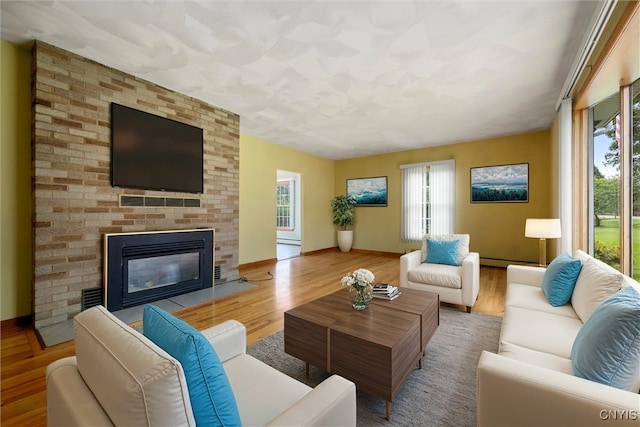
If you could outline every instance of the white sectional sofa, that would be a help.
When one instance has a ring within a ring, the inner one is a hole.
[[[479,426],[589,426],[640,425],[640,397],[637,387],[631,392],[574,376],[571,358],[572,346],[584,322],[571,303],[556,307],[549,303],[541,287],[545,268],[510,265],[507,271],[507,292],[498,353],[482,352],[477,371],[477,416]],[[572,299],[580,314],[585,317],[585,307],[598,303],[589,299],[602,300],[622,287],[632,286],[640,291],[640,284],[627,276],[622,276],[611,267],[578,250],[574,256],[584,262]],[[619,274],[617,286],[614,279],[607,282],[606,277],[613,278],[615,274]],[[640,371],[635,385],[640,388]],[[589,272],[584,267],[588,260]]]
[[[80,313],[74,320],[76,356],[61,359],[48,366],[46,374],[47,384],[47,422],[49,426],[131,426],[135,425],[158,426],[196,426],[183,369],[179,362],[144,336],[117,319],[100,305]],[[221,362],[234,394],[242,425],[248,426],[269,425],[313,425],[356,426],[356,407],[355,384],[337,375],[330,377],[313,389],[246,354],[246,328],[238,321],[227,321],[201,332],[213,346]]]

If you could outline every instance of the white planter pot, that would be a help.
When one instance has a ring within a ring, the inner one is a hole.
[[[348,252],[351,250],[353,242],[353,230],[338,230],[337,241],[338,239],[338,244],[340,251],[344,252]]]

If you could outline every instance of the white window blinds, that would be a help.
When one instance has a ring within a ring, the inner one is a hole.
[[[401,165],[402,193],[402,241],[420,241],[425,234],[453,234],[454,224],[455,200],[455,160],[405,165]]]

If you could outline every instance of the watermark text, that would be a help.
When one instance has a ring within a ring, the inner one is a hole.
[[[638,410],[631,410],[627,409],[621,410],[608,410],[604,409],[599,412],[599,416],[601,420],[610,421],[630,420],[631,421],[636,420],[640,420],[640,415]]]

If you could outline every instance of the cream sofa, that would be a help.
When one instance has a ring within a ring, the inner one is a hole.
[[[441,302],[466,306],[466,311],[470,312],[477,299],[479,291],[479,270],[480,266],[478,253],[469,251],[470,234],[433,235],[435,236],[425,235],[422,241],[422,248],[400,256],[400,286],[426,291],[438,293]],[[459,266],[425,263],[427,251],[425,242],[428,238],[439,240],[458,240],[458,262]]]
[[[195,426],[184,374],[181,364],[144,336],[117,319],[100,305],[87,310],[77,315],[74,322],[76,356],[61,359],[49,365],[46,372],[47,390],[47,422],[49,426],[130,426],[137,425],[160,426]],[[246,328],[238,321],[227,321],[202,332],[216,350],[235,396],[242,424],[246,426],[271,425],[327,425],[356,426],[356,407],[355,384],[335,374],[313,389],[246,354]]]
[[[632,286],[640,291],[640,284],[581,251],[577,251],[574,257],[584,262],[570,303],[554,308],[548,301],[541,288],[545,268],[509,265],[507,272],[507,291],[498,354],[483,351],[477,369],[477,417],[479,426],[589,426],[640,425],[640,395],[574,376],[571,357],[573,343],[583,323],[579,313],[584,317],[585,302],[596,295],[602,299],[615,292],[614,287]],[[588,284],[594,288],[585,287],[590,275],[597,280]],[[618,277],[618,284],[604,277]],[[578,295],[578,285],[582,285],[582,292]],[[640,372],[636,384],[640,388]],[[589,259],[589,271],[584,267]],[[580,310],[576,298],[580,298]]]

